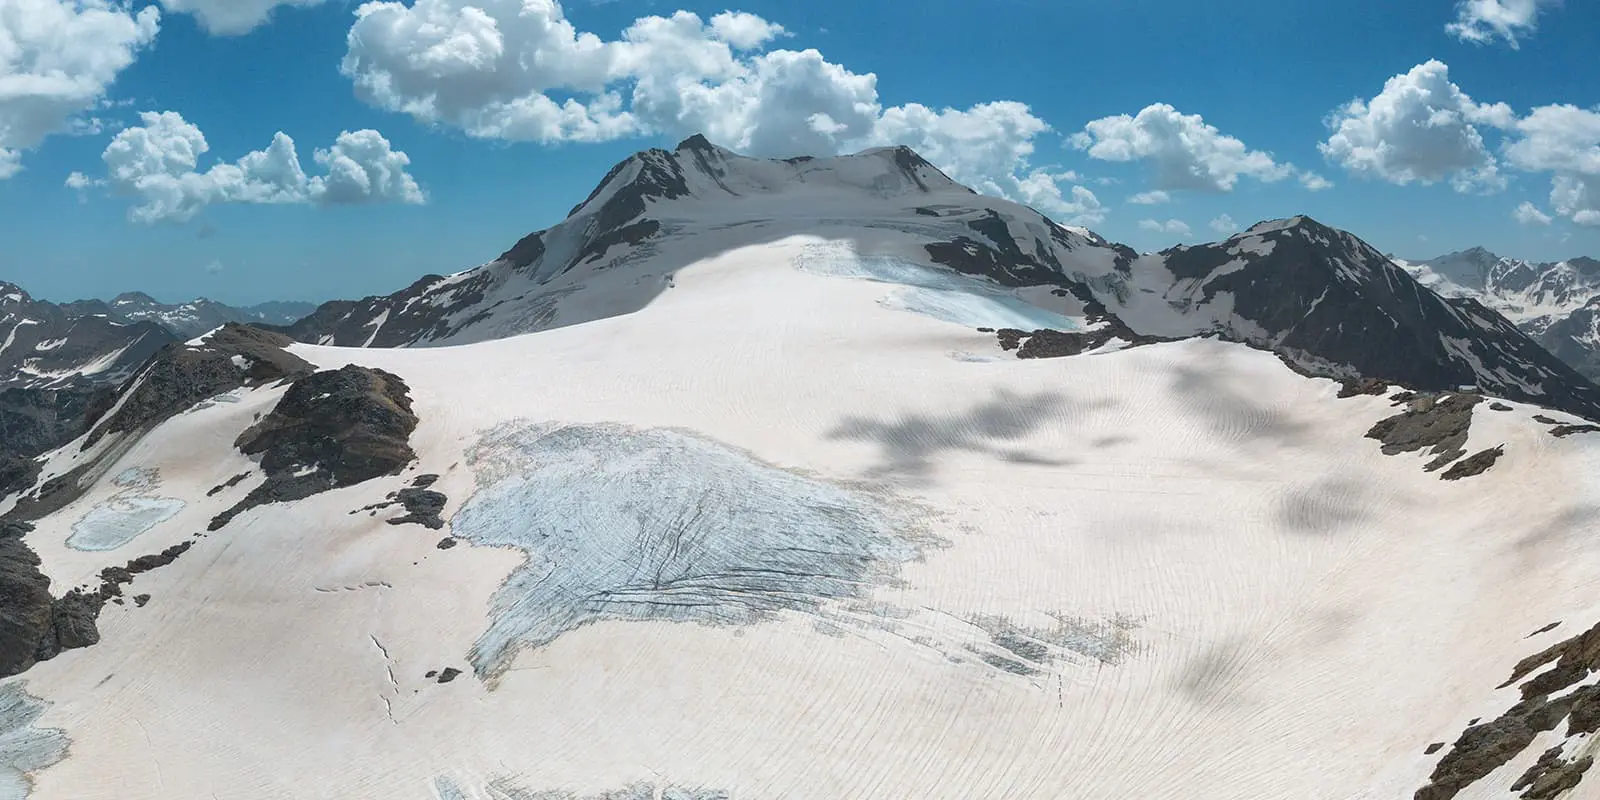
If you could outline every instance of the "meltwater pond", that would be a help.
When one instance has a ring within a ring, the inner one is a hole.
[[[159,483],[158,473],[155,469],[131,468],[115,477],[112,483],[121,490],[94,507],[72,526],[72,532],[66,540],[67,547],[83,551],[108,551],[117,549],[182,511],[186,504],[180,499],[154,496]]]

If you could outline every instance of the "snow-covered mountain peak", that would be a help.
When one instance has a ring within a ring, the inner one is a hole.
[[[27,292],[17,285],[0,280],[0,308],[11,309],[15,307],[26,306],[32,304],[32,298]]]
[[[1236,236],[1259,235],[1298,228],[1308,223],[1319,226],[1320,224],[1308,217],[1301,215],[1291,217],[1258,222]]]
[[[678,144],[673,150],[653,149],[637,153],[615,166],[585,201],[572,209],[568,218],[591,215],[599,216],[601,227],[610,228],[643,214],[645,206],[681,198],[713,203],[759,196],[817,193],[856,194],[869,198],[947,192],[969,195],[974,192],[952,180],[908,146],[880,147],[849,155],[826,157],[799,157],[777,160],[746,157],[714,144],[698,133]]]
[[[121,293],[112,299],[110,305],[114,307],[157,305],[159,303],[152,296],[142,292],[135,291]]]

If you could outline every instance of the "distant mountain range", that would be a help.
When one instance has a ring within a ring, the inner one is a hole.
[[[303,302],[269,302],[251,306],[237,307],[202,298],[179,304],[164,304],[141,292],[129,292],[117,296],[110,301],[82,300],[67,304],[62,308],[71,316],[103,315],[120,322],[152,322],[185,339],[192,338],[230,322],[281,325],[291,324],[316,309],[316,304]]]
[[[1474,299],[1503,315],[1547,349],[1592,380],[1600,380],[1600,260],[1583,256],[1559,262],[1536,262],[1499,256],[1479,246],[1425,261],[1412,262],[1396,259],[1396,263],[1425,285],[1445,297]]]
[[[204,299],[180,304],[164,304],[143,293],[125,293],[108,301],[84,300],[61,304],[35,299],[17,285],[0,282],[0,388],[56,389],[82,383],[112,385],[121,382],[165,344],[192,338],[230,322],[287,325],[315,308],[309,303],[277,302],[239,308]]]

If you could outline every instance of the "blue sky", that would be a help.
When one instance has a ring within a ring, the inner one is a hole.
[[[1589,1],[1472,0],[1503,24],[1446,30],[1474,8],[1442,0],[1283,3],[1279,0],[1049,0],[682,3],[574,0],[544,13],[610,43],[641,18],[693,11],[704,28],[655,38],[602,65],[514,23],[512,0],[476,0],[483,12],[461,17],[466,0],[405,0],[357,22],[358,5],[337,0],[168,0],[164,7],[83,0],[0,0],[26,14],[102,15],[68,42],[22,30],[22,63],[0,61],[0,73],[72,75],[74,88],[49,106],[0,92],[0,175],[9,149],[15,173],[0,181],[0,276],[54,301],[139,289],[170,301],[201,295],[239,304],[275,299],[321,300],[392,291],[429,272],[453,272],[492,258],[526,233],[555,223],[622,157],[708,127],[720,144],[756,151],[846,149],[890,139],[912,144],[961,180],[1012,196],[1141,249],[1222,238],[1222,215],[1240,225],[1304,212],[1411,259],[1482,244],[1504,255],[1546,260],[1600,254],[1600,84],[1592,55],[1600,50],[1600,5]],[[492,25],[505,49],[552,59],[533,76],[482,67],[482,39],[431,40],[409,23],[425,4],[444,19]],[[506,109],[537,92],[588,105],[584,124],[537,132]],[[679,57],[707,64],[695,86],[723,87],[724,108],[684,112],[686,95],[669,85]],[[823,136],[788,118],[812,103],[840,132]],[[256,151],[267,151],[246,169],[207,173]],[[405,71],[425,58],[453,60],[449,69]],[[594,102],[601,85],[619,93],[619,109]],[[291,136],[300,167],[288,163],[277,132]],[[97,56],[45,62],[74,46]],[[815,48],[821,58],[768,58]],[[257,25],[247,12],[279,4]],[[1430,129],[1412,130],[1419,106]],[[195,153],[196,130],[210,149]],[[908,103],[926,112],[895,115]]]

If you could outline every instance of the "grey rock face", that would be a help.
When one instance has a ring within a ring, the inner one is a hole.
[[[240,325],[228,324],[198,345],[175,344],[165,349],[138,375],[120,409],[93,430],[85,445],[91,446],[107,434],[145,431],[211,397],[246,386],[257,386],[306,374],[312,369],[308,363],[282,349],[291,341],[282,335]]]
[[[354,485],[384,475],[397,473],[416,458],[408,440],[418,421],[412,410],[407,387],[398,376],[379,370],[351,365],[336,370],[317,372],[297,378],[270,414],[241,434],[235,445],[247,455],[259,455],[267,480],[234,506],[211,520],[210,530],[218,530],[239,513],[262,504],[298,500],[331,489]]]

